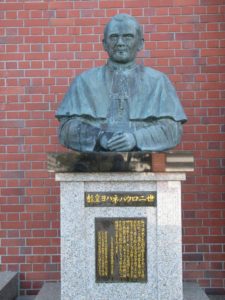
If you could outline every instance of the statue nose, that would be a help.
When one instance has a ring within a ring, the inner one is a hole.
[[[122,36],[119,36],[117,43],[117,45],[124,45],[125,44]]]

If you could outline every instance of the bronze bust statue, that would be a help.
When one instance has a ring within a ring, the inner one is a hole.
[[[71,85],[57,111],[56,116],[60,122],[59,135],[60,143],[68,148],[83,152],[106,151],[161,151],[173,148],[180,142],[182,131],[182,123],[186,122],[186,117],[175,90],[166,75],[149,67],[137,64],[135,60],[137,52],[142,49],[144,41],[141,27],[134,17],[124,14],[120,14],[113,17],[105,27],[103,45],[109,56],[107,64],[103,66],[91,69],[77,76]]]

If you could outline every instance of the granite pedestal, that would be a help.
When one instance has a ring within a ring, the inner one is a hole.
[[[185,179],[185,173],[149,173],[116,172],[114,173],[56,173],[56,180],[60,181],[61,205],[61,300],[69,300],[73,299],[80,300],[138,300],[183,300],[182,277],[181,219],[181,181]],[[146,238],[147,282],[96,282],[96,256],[95,223],[96,218],[144,218],[146,222]],[[122,193],[141,192],[156,192],[157,198],[156,206],[144,206],[140,207],[130,206],[117,207],[113,206],[109,207],[85,207],[85,193],[99,193],[101,192]]]

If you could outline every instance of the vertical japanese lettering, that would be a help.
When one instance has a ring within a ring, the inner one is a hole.
[[[147,247],[146,242],[146,218],[129,218],[131,219],[123,218],[118,219],[116,218],[98,218],[96,221],[96,249],[97,253],[96,270],[96,278],[98,282],[131,281],[129,282],[147,281],[147,270],[146,251]]]

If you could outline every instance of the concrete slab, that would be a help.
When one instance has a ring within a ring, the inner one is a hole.
[[[36,296],[19,296],[14,300],[34,300]]]
[[[209,299],[205,293],[204,293],[203,289],[201,289],[197,283],[193,282],[183,282],[183,288],[184,296],[184,300],[209,300]]]
[[[184,299],[182,300],[209,300],[209,299],[202,289],[201,289],[197,283],[191,282],[184,282],[183,285],[184,295]],[[60,300],[60,283],[45,283],[42,288],[38,295],[36,296],[35,300]],[[221,300],[225,298],[216,298],[217,296],[213,296],[214,298],[210,298],[210,300]],[[28,299],[23,299],[26,300],[30,300]],[[218,296],[218,297],[222,297],[220,296]]]
[[[209,299],[212,300],[225,300],[225,295],[208,295]]]
[[[14,272],[0,272],[0,300],[14,300],[17,295],[18,297],[18,273]]]
[[[61,298],[61,287],[59,282],[55,282],[57,283],[45,283],[39,293],[36,297],[35,300],[60,300]]]

